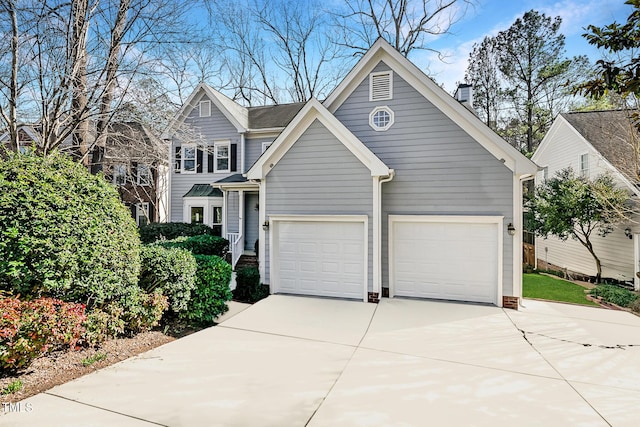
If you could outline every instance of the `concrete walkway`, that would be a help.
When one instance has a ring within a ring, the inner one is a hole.
[[[1,426],[332,426],[502,426],[636,426],[640,404],[640,318],[628,313],[527,300],[520,312],[480,305],[384,298],[379,305],[348,301],[274,295],[236,314],[220,324],[33,397],[0,416]]]

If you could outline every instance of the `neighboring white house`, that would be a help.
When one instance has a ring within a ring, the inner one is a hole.
[[[233,261],[258,239],[261,280],[275,293],[336,297],[375,301],[382,295],[482,302],[515,308],[522,293],[522,180],[534,175],[538,167],[493,132],[470,111],[380,38],[323,103],[313,98],[305,104],[244,108],[206,85],[200,85],[181,110],[168,136],[173,145],[171,162],[175,165],[170,182],[171,221],[202,222],[217,226],[232,242]],[[210,184],[215,191],[208,191],[199,184]],[[186,123],[192,133],[180,130]]]
[[[639,135],[631,124],[628,111],[608,111],[578,112],[562,114],[558,116],[532,158],[542,169],[536,176],[537,184],[554,175],[559,170],[570,167],[577,173],[591,178],[607,173],[613,177],[618,186],[627,189],[636,200],[640,194],[640,188],[638,154],[633,145],[638,147]],[[611,278],[627,282],[633,282],[636,289],[640,289],[640,280],[637,275],[640,268],[640,224],[635,220],[617,227],[613,232],[605,237],[596,236],[592,238],[595,252],[602,261],[602,278]],[[572,239],[565,241],[550,237],[546,239],[536,238],[536,255],[537,259],[570,271],[595,277],[596,271],[595,262],[584,246]]]

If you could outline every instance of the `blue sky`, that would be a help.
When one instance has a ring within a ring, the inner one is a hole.
[[[443,35],[430,42],[429,46],[439,50],[448,56],[445,63],[437,59],[436,55],[430,52],[422,51],[411,54],[410,59],[417,65],[422,68],[439,83],[444,85],[447,92],[452,92],[456,86],[456,82],[463,80],[468,61],[468,56],[475,42],[481,42],[486,35],[495,35],[500,31],[506,29],[527,11],[533,9],[552,17],[559,16],[563,19],[561,31],[566,37],[567,56],[571,56],[583,54],[589,56],[593,62],[600,57],[598,50],[588,44],[582,36],[587,25],[592,24],[600,26],[616,21],[624,22],[631,11],[631,7],[625,4],[623,0],[480,0],[478,6],[469,9],[463,19],[452,28],[452,34]]]

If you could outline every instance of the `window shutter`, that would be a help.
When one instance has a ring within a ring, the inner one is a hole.
[[[176,173],[180,173],[181,167],[181,147],[176,145],[175,150],[175,157],[174,172]]]
[[[197,164],[197,173],[202,173],[203,171],[203,153],[202,149],[198,148],[197,151],[197,156],[196,160]]]
[[[134,203],[129,204],[131,215],[135,220],[136,218],[137,211],[136,207],[136,204]]]
[[[137,176],[137,167],[138,163],[136,162],[132,162],[131,165],[131,177],[130,181],[132,184],[136,184],[138,183]]]
[[[151,203],[149,203],[149,222],[155,222],[155,204]]]
[[[212,150],[216,149],[213,147],[208,147],[208,151],[207,158],[208,167],[207,169],[208,173],[213,173],[214,171],[214,154]]]
[[[230,171],[233,172],[237,172],[237,144],[231,144],[230,147]]]

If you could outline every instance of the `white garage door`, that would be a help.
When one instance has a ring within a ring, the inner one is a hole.
[[[272,282],[275,292],[308,295],[363,299],[366,276],[365,269],[366,259],[365,222],[282,221],[274,221],[273,267]]]
[[[500,257],[501,246],[498,240],[499,223],[489,218],[469,218],[456,222],[448,216],[438,221],[428,217],[412,218],[407,216],[397,217],[391,216],[390,221],[391,232],[390,269],[391,286],[395,295],[404,296],[480,302],[497,304],[498,296]]]

